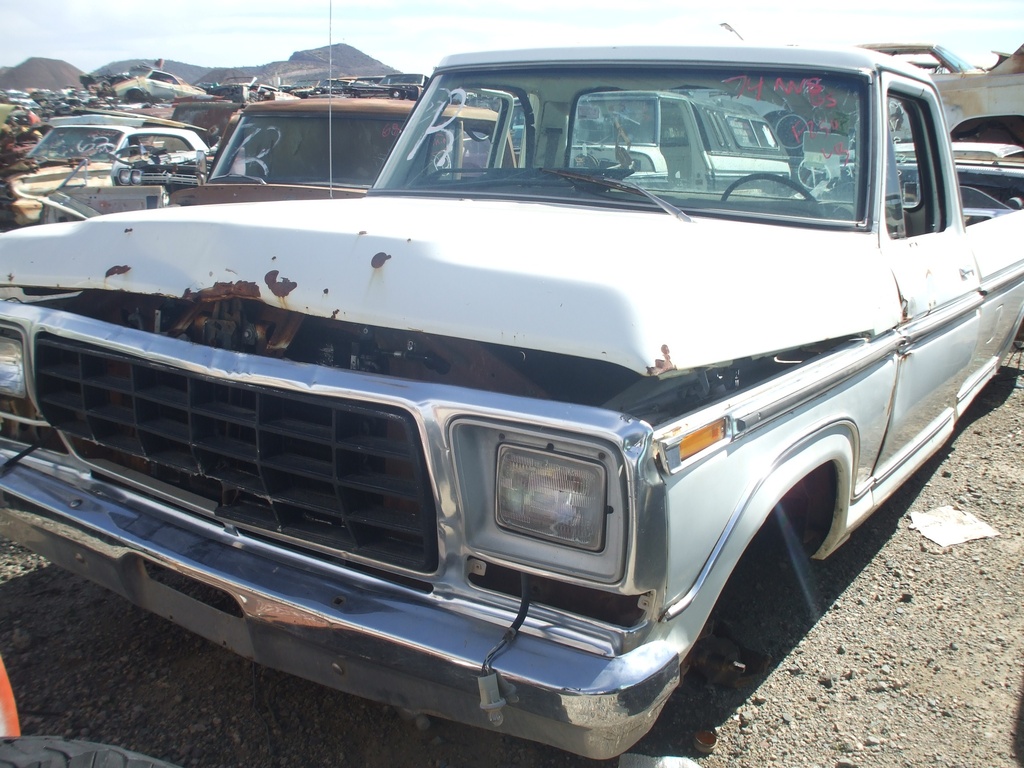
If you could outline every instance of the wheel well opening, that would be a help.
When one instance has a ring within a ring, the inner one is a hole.
[[[836,465],[828,461],[809,472],[786,492],[772,510],[746,549],[729,578],[704,628],[683,665],[685,671],[694,670],[707,682],[739,687],[762,675],[771,666],[772,649],[764,648],[764,639],[758,632],[765,622],[776,620],[809,627],[820,614],[819,600],[810,571],[810,557],[820,546],[829,532],[836,505],[839,477]],[[780,595],[802,595],[796,604],[806,606],[807,614],[788,610],[778,613]]]
[[[814,554],[825,540],[831,528],[836,505],[838,478],[835,466],[830,462],[819,466],[807,474],[789,490],[772,510],[762,529],[774,529],[782,536],[788,545],[796,545],[808,557]]]

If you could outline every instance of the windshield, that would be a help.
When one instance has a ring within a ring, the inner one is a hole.
[[[637,186],[683,211],[826,220],[854,224],[865,218],[865,197],[857,145],[866,117],[867,78],[811,71],[740,70],[654,66],[591,66],[567,65],[442,73],[433,79],[411,117],[404,133],[374,187],[374,193],[439,194],[486,197],[538,197],[654,207],[651,197],[634,194]]]
[[[232,135],[209,177],[210,182],[228,178],[249,178],[255,182],[286,184],[329,185],[332,180],[335,185],[366,187],[372,184],[402,128],[402,122],[390,117],[335,115],[331,121],[325,113],[321,115],[245,115]]]
[[[388,75],[380,80],[380,84],[407,84],[422,85],[425,80],[425,76],[417,74],[397,74],[395,75]]]
[[[114,128],[87,126],[66,126],[52,128],[26,155],[38,161],[63,160],[75,158],[87,158],[108,162],[113,160],[112,154],[122,141],[124,131]]]

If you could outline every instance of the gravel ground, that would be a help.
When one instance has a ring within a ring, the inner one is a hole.
[[[756,547],[727,590],[720,620],[743,645],[772,657],[768,670],[741,688],[711,684],[688,674],[651,733],[631,751],[637,755],[687,757],[705,768],[778,766],[832,768],[948,766],[1007,768],[1024,766],[1024,701],[1022,695],[1024,560],[1024,390],[1016,388],[1019,358],[1013,356],[965,416],[955,437],[827,562],[791,565],[768,540]],[[17,694],[24,732],[111,743],[185,766],[225,767],[322,766],[469,768],[500,766],[607,767],[618,761],[590,761],[543,746],[443,721],[406,720],[392,709],[256,666],[133,606],[0,538],[0,648]],[[911,514],[950,505],[971,513],[997,530],[999,535],[941,548],[911,526]],[[717,747],[706,756],[693,749],[694,733],[708,728],[717,731]]]

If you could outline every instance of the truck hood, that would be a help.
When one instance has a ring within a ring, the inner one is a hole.
[[[688,223],[660,211],[632,212],[602,208],[518,202],[370,197],[356,199],[197,206],[118,214],[6,233],[0,237],[0,261],[7,286],[70,289],[100,289],[181,297],[206,291],[249,297],[298,312],[357,323],[457,337],[602,360],[645,374],[699,368],[855,335],[877,333],[898,323],[901,308],[894,279],[879,255],[876,235],[698,218]]]

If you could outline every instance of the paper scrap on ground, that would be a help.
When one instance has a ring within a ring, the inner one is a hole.
[[[630,753],[620,756],[618,768],[700,768],[700,764],[685,757],[666,756],[654,757]]]
[[[917,529],[922,535],[939,545],[945,547],[976,539],[993,537],[999,535],[997,531],[971,514],[947,505],[927,512],[911,512],[912,528]]]

